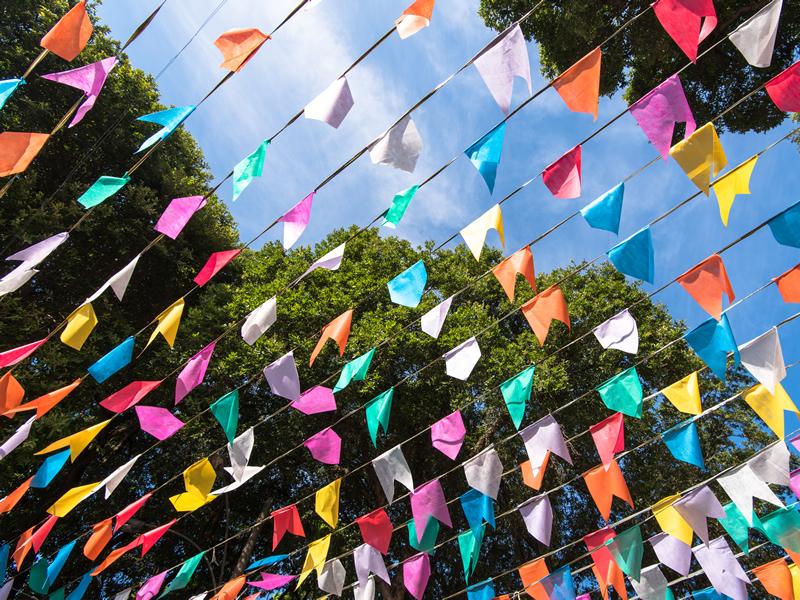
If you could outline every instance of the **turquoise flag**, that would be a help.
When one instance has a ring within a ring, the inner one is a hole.
[[[9,543],[5,543],[0,549],[0,579],[4,576],[7,570],[8,566],[8,562],[10,551]]]
[[[84,208],[88,209],[100,204],[123,188],[132,179],[126,172],[122,177],[102,176],[86,191],[77,200]]]
[[[391,207],[387,210],[382,225],[393,229],[398,226],[413,198],[419,189],[419,185],[415,185],[399,193],[394,196]]]
[[[221,397],[210,406],[210,410],[222,427],[225,432],[229,444],[232,444],[235,437],[238,424],[239,402],[239,396],[238,389],[236,389]]]
[[[652,284],[654,280],[654,252],[651,233],[649,227],[645,227],[627,239],[621,242],[609,250],[607,254],[610,261],[619,272]]]
[[[499,385],[509,413],[516,428],[519,429],[524,417],[527,402],[530,398],[535,369],[535,364],[531,366]]]
[[[761,522],[767,538],[775,544],[788,549],[795,553],[800,552],[800,540],[798,540],[798,531],[800,531],[800,514],[797,509],[797,504],[779,508],[761,518]]]
[[[43,557],[42,557],[34,563],[30,569],[28,580],[29,587],[35,592],[39,594],[44,594],[48,592],[47,579],[48,561]]]
[[[98,360],[92,365],[88,369],[89,374],[95,379],[97,383],[103,383],[110,377],[129,364],[132,360],[135,342],[134,336],[130,336]]]
[[[631,367],[608,380],[596,389],[607,407],[611,410],[636,418],[642,417],[643,392],[640,379],[635,367]]]
[[[475,584],[466,588],[468,600],[491,600],[495,598],[495,592],[493,587],[493,583],[491,579],[488,579]]]
[[[485,526],[481,526],[478,531],[477,534],[471,530],[466,531],[458,535],[458,542],[460,551],[465,582],[468,583],[470,577],[477,566],[484,533]]]
[[[619,184],[596,199],[580,210],[581,214],[588,224],[593,228],[605,230],[618,235],[624,194],[624,182]]]
[[[484,136],[467,149],[465,153],[472,163],[478,170],[488,186],[490,193],[492,193],[495,183],[498,165],[500,161],[506,126],[506,122],[504,121],[490,132]]]
[[[163,126],[161,129],[146,140],[142,144],[136,152],[136,154],[167,138],[192,114],[196,107],[192,105],[175,107],[146,115],[137,118],[137,120],[155,123]]]
[[[545,588],[549,600],[576,600],[574,583],[570,566],[567,565],[554,571],[549,575],[541,580],[541,585]]]
[[[644,548],[640,526],[636,525],[615,536],[606,543],[615,561],[621,570],[632,579],[638,582],[640,579],[641,567]]]
[[[25,81],[22,79],[11,79],[0,81],[0,109],[2,109],[8,99],[16,90],[20,85],[24,85]]]
[[[241,161],[234,167],[233,178],[233,201],[235,201],[252,181],[253,179],[262,175],[265,162],[267,148],[271,140],[264,140],[255,151]]]
[[[495,526],[495,517],[494,504],[492,498],[475,489],[471,489],[460,497],[460,501],[462,508],[471,530],[474,536],[482,535],[484,523],[488,523],[494,530]]]
[[[665,444],[675,459],[691,464],[705,470],[704,462],[696,423],[694,419],[690,419],[673,427],[662,434],[662,438]]]
[[[388,433],[388,429],[393,397],[394,388],[390,388],[368,402],[365,408],[366,420],[369,433],[373,446],[377,447],[377,434],[379,425],[383,429],[384,433]]]
[[[427,272],[423,260],[419,261],[389,281],[387,285],[389,290],[391,301],[396,304],[413,308],[418,306],[425,290],[425,286],[427,282]]]
[[[79,583],[67,597],[66,600],[81,600],[85,594],[88,588],[92,581],[91,571],[82,577]]]
[[[167,586],[160,595],[159,598],[164,596],[171,592],[183,589],[187,586],[203,557],[206,551],[203,551],[186,560],[182,565],[175,577]]]
[[[333,389],[334,394],[343,390],[353,381],[363,381],[367,375],[370,365],[376,350],[376,347],[347,363],[343,368],[339,378]]]
[[[749,555],[749,525],[739,509],[732,501],[722,507],[726,514],[726,518],[718,520],[728,534],[745,555]],[[763,525],[753,510],[753,529],[764,532]]]
[[[739,351],[728,320],[727,315],[723,314],[721,320],[717,321],[712,317],[685,335],[685,339],[689,345],[706,364],[717,377],[725,381],[727,366],[727,353],[733,353],[734,366],[738,366],[740,359]]]
[[[408,530],[409,544],[412,548],[420,552],[424,552],[430,555],[434,555],[434,550],[440,527],[439,521],[434,518],[429,518],[421,541],[418,541],[414,519],[409,520],[406,524]]]
[[[793,247],[800,248],[800,201],[793,205],[771,219],[767,222],[774,238],[779,244]]]
[[[45,488],[48,486],[70,458],[70,448],[66,449],[46,457],[35,474],[31,482],[30,487],[35,488]]]

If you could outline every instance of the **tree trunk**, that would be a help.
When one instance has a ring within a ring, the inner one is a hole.
[[[246,541],[237,561],[230,579],[233,579],[241,575],[251,560],[252,554],[259,539],[262,531],[266,523],[266,518],[272,507],[273,499],[268,495],[257,518],[258,525],[251,531]]]

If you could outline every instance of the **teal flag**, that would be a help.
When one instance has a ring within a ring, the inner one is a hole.
[[[789,506],[780,508],[768,514],[761,518],[762,525],[767,538],[775,544],[788,549],[795,553],[800,552],[800,539],[798,539],[798,532],[800,532],[800,512],[798,512],[797,505],[795,504]]]
[[[616,186],[593,201],[580,210],[581,214],[588,224],[593,228],[605,230],[618,235],[624,192],[624,183],[621,183]]]
[[[745,555],[749,555],[749,527],[746,520],[736,505],[732,502],[722,506],[727,516],[723,519],[719,519],[719,522],[731,538],[744,553]],[[764,531],[762,523],[753,510],[753,528],[759,531]]]
[[[415,523],[413,519],[409,520],[406,524],[408,530],[409,540],[409,545],[414,549],[420,552],[424,552],[430,555],[434,555],[434,550],[440,527],[439,521],[434,518],[429,519],[421,540],[419,542],[417,536]]]
[[[477,566],[485,528],[485,525],[480,527],[477,534],[470,529],[458,535],[458,542],[460,551],[465,582],[469,583],[469,578],[474,572]]]
[[[651,233],[649,227],[645,227],[627,239],[621,242],[609,250],[607,254],[610,261],[619,272],[652,284],[654,280],[654,252]]]
[[[343,368],[339,378],[333,389],[334,394],[343,390],[353,381],[363,381],[367,375],[370,365],[376,350],[376,347],[347,363]]]
[[[384,221],[382,225],[392,229],[398,226],[413,198],[419,189],[419,185],[415,185],[399,193],[394,196],[391,207],[387,211],[384,217]]]
[[[34,563],[29,572],[28,583],[29,587],[35,592],[39,594],[44,594],[48,592],[47,580],[48,561],[43,557],[42,557]]]
[[[183,589],[187,586],[203,557],[205,553],[204,551],[193,556],[185,561],[178,572],[175,577],[167,586],[160,595],[159,598],[164,596],[171,592]]]
[[[5,543],[0,549],[0,579],[4,576],[7,570],[10,551],[10,547],[8,543]]]
[[[688,333],[684,337],[686,341],[695,352],[708,366],[717,377],[725,382],[727,367],[727,357],[729,353],[733,354],[734,366],[739,365],[740,357],[737,345],[726,314],[718,321],[712,317]]]
[[[478,170],[488,186],[490,193],[492,193],[495,183],[497,171],[501,156],[506,126],[506,122],[504,121],[476,142],[465,151],[466,155]]]
[[[769,227],[774,238],[779,244],[797,248],[800,248],[800,201],[785,210],[768,221]]]
[[[70,593],[65,600],[81,600],[85,594],[88,588],[92,581],[91,571],[82,577],[79,583]]]
[[[65,592],[64,587],[61,587],[54,592],[52,593],[48,596],[48,600],[65,600]]]
[[[643,392],[640,379],[634,366],[615,376],[596,388],[606,406],[613,411],[637,418],[642,417]]]
[[[88,209],[100,204],[123,188],[132,179],[126,172],[122,177],[102,176],[86,191],[77,200],[84,208]]]
[[[644,548],[640,526],[636,525],[618,534],[606,543],[615,561],[621,570],[632,579],[639,581],[640,577],[643,554]]]
[[[192,113],[196,107],[192,105],[175,107],[146,115],[137,118],[137,120],[155,123],[163,126],[161,129],[146,140],[142,144],[136,152],[138,153],[163,140],[170,136]]]
[[[225,432],[229,444],[232,444],[235,437],[238,424],[239,402],[239,397],[238,388],[221,397],[210,406],[211,411],[222,427]]]
[[[369,433],[373,446],[377,447],[377,436],[379,424],[385,433],[388,433],[388,429],[393,397],[394,388],[390,388],[368,402],[365,408],[366,420]]]
[[[509,413],[516,428],[519,429],[524,417],[526,405],[531,395],[533,379],[534,379],[535,365],[531,366],[499,385]]]
[[[675,426],[662,434],[663,441],[675,459],[691,464],[705,470],[704,460],[702,452],[696,423],[694,419],[690,419]]]
[[[0,109],[2,109],[8,99],[16,90],[19,86],[25,84],[24,79],[10,79],[6,80],[0,81]]]
[[[241,161],[234,167],[233,178],[233,202],[237,199],[254,178],[261,176],[264,168],[266,153],[270,140],[264,140],[255,151]]]

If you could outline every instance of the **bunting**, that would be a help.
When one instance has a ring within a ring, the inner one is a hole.
[[[678,277],[678,282],[706,312],[719,321],[722,313],[722,294],[726,295],[729,302],[733,302],[735,296],[722,259],[718,254],[714,254]]]
[[[521,306],[521,311],[542,347],[545,343],[552,321],[557,320],[565,324],[571,330],[569,314],[567,304],[560,287],[553,285],[537,295]]]
[[[93,27],[86,10],[86,0],[80,0],[47,32],[40,42],[41,47],[69,62],[78,56],[88,42],[93,32]]]
[[[598,115],[599,95],[602,54],[600,47],[593,50],[570,67],[552,82],[553,87],[571,111],[592,114],[595,121]]]
[[[709,122],[697,130],[689,137],[673,146],[669,152],[693,183],[707,196],[709,192],[711,179],[717,175],[727,164],[727,159],[713,123]]]
[[[312,352],[309,364],[311,366],[328,339],[333,339],[338,344],[340,356],[343,355],[349,337],[353,314],[353,309],[346,311],[323,328],[321,336]]]
[[[219,36],[214,43],[223,56],[223,61],[219,67],[234,72],[240,71],[270,37],[256,28],[243,28],[241,29],[232,29]]]

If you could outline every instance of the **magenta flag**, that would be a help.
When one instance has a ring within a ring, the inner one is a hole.
[[[215,347],[214,341],[189,360],[177,378],[175,392],[175,406],[179,403],[195,388],[203,381]]]
[[[341,445],[341,438],[335,431],[330,428],[326,428],[313,436],[304,442],[304,446],[309,450],[315,460],[325,464],[338,465],[340,461]]]
[[[431,573],[430,558],[427,553],[421,552],[406,560],[403,564],[403,583],[408,592],[417,600],[422,600]]]
[[[465,437],[466,431],[460,411],[456,411],[433,424],[431,431],[432,445],[438,450],[452,460],[454,460],[460,451]]]
[[[170,437],[183,427],[185,423],[171,414],[167,409],[159,407],[149,406],[136,406],[135,410],[141,429],[147,433],[162,441]]]
[[[300,398],[292,403],[291,406],[304,414],[309,415],[333,411],[337,409],[335,398],[332,389],[321,386],[315,386],[301,394]]]
[[[34,342],[12,349],[0,353],[0,369],[14,365],[23,360],[32,354],[47,341],[47,338]]]
[[[421,543],[430,518],[435,518],[440,522],[452,528],[452,523],[441,484],[439,480],[433,480],[420,486],[412,492],[410,502],[417,535],[417,541]]]
[[[282,575],[263,572],[260,573],[261,579],[260,581],[247,581],[248,585],[268,591],[278,589],[285,586],[297,577],[294,575]]]
[[[696,130],[696,124],[684,92],[680,78],[676,73],[630,106],[629,111],[650,141],[665,160],[668,159],[674,131],[675,124],[679,122],[685,123],[685,137],[689,137]]]
[[[556,198],[569,199],[576,198],[581,195],[581,162],[582,156],[581,147],[579,144],[546,168],[542,173],[543,181],[550,191]]]
[[[305,230],[309,222],[314,196],[314,191],[305,198],[299,202],[278,220],[284,223],[283,242],[283,246],[285,250],[290,249],[297,241]]]
[[[86,96],[85,101],[78,108],[68,127],[73,127],[81,121],[85,115],[94,105],[103,87],[108,75],[117,63],[116,57],[109,57],[96,62],[71,70],[43,75],[42,78],[82,90]]]
[[[174,240],[181,232],[193,215],[207,204],[203,196],[192,196],[173,199],[161,215],[154,229],[158,232]]]

